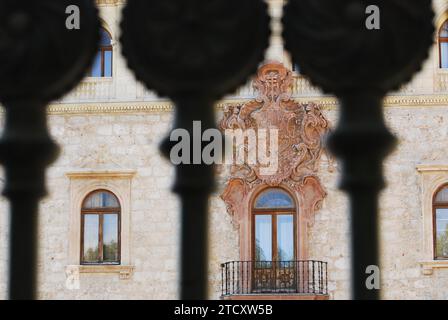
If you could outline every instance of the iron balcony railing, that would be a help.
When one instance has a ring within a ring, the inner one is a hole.
[[[246,295],[255,294],[293,294],[316,295],[328,295],[328,279],[327,262],[317,261],[312,260],[310,261],[235,261],[225,263],[221,265],[222,272],[222,296]]]

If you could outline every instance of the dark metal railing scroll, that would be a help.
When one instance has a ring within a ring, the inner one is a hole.
[[[433,15],[431,0],[340,0],[290,0],[286,6],[283,21],[285,42],[295,61],[299,64],[301,73],[309,77],[312,82],[328,93],[334,93],[340,99],[340,117],[338,126],[328,140],[328,147],[342,162],[342,172],[341,188],[347,192],[350,198],[351,214],[352,296],[356,299],[380,299],[380,289],[366,286],[368,266],[379,267],[378,222],[378,194],[385,185],[382,173],[382,161],[393,148],[395,139],[386,127],[383,117],[382,101],[387,92],[398,89],[412,78],[427,57],[433,41]],[[378,19],[374,28],[368,27],[368,19]],[[370,5],[371,12],[377,12],[377,17],[370,17],[367,9]]]
[[[191,138],[189,159],[196,158],[196,162],[189,164],[184,162],[176,165],[176,179],[173,190],[180,196],[182,204],[181,257],[181,277],[180,298],[185,299],[207,299],[207,227],[209,195],[214,191],[214,166],[204,162],[201,155],[204,146],[195,147],[193,141],[201,138],[205,130],[215,127],[214,102],[244,83],[256,70],[258,65],[263,59],[269,40],[269,18],[266,5],[262,0],[191,0],[129,0],[123,12],[121,43],[128,65],[134,72],[137,78],[146,85],[148,89],[156,91],[159,95],[170,97],[176,106],[176,116],[173,130],[180,130]],[[162,145],[162,150],[168,158],[175,143],[168,138]],[[200,121],[200,132],[195,132],[193,121]]]
[[[46,120],[46,105],[51,101],[60,97],[71,89],[82,79],[96,52],[99,39],[99,21],[96,8],[92,0],[48,0],[30,1],[0,0],[0,100],[5,109],[5,127],[0,142],[0,162],[5,167],[6,183],[3,193],[10,201],[9,286],[9,299],[36,299],[36,260],[38,244],[37,228],[39,200],[46,194],[45,185],[45,169],[57,156],[58,148],[49,136]],[[80,29],[67,28],[67,7],[76,5],[81,13],[79,17]]]

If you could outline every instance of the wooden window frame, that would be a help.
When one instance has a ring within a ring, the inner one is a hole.
[[[113,75],[113,49],[112,45],[108,45],[110,46],[101,46],[99,50],[101,54],[101,78],[105,78],[105,66],[106,56],[105,58],[106,52],[110,52],[111,54],[111,75],[106,77],[112,77]]]
[[[437,217],[436,212],[437,214],[437,209],[448,209],[448,202],[442,202],[436,203],[436,198],[439,193],[443,190],[447,188],[448,188],[448,184],[446,184],[441,187],[434,193],[432,206],[433,208],[433,252],[434,260],[448,260],[448,256],[439,257],[437,254]]]
[[[292,196],[286,190],[282,189],[281,190],[287,193],[289,197],[290,197],[294,204],[294,208],[277,208],[259,209],[255,208],[256,201],[262,193],[272,189],[264,189],[255,196],[254,199],[251,212],[252,226],[251,230],[252,234],[252,245],[251,252],[253,261],[256,261],[256,216],[265,215],[270,215],[272,218],[271,226],[272,230],[272,262],[282,262],[277,260],[278,256],[277,221],[277,217],[283,215],[293,215],[294,237],[294,261],[297,260],[297,249],[298,245],[297,240],[297,206]]]
[[[81,226],[80,249],[80,265],[121,265],[121,206],[118,197],[112,192],[108,190],[103,189],[99,189],[91,192],[85,197],[82,203],[81,210]],[[117,220],[118,228],[117,232],[118,232],[117,254],[118,258],[117,261],[111,262],[104,262],[103,241],[103,229],[104,215],[107,214],[116,214],[118,218]],[[85,215],[99,215],[98,246],[98,262],[88,262],[84,261],[84,235]],[[85,201],[91,196],[96,193],[100,193],[103,192],[108,193],[114,196],[120,207],[114,208],[96,208],[88,209],[84,208]]]

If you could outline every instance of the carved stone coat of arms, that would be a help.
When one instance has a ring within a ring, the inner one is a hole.
[[[280,63],[271,62],[261,67],[254,82],[254,88],[258,93],[258,97],[250,102],[239,104],[230,104],[225,107],[224,116],[220,123],[220,127],[223,131],[231,129],[252,130],[258,135],[261,129],[278,131],[278,145],[277,152],[278,168],[274,173],[266,175],[261,172],[262,164],[256,163],[232,164],[231,174],[222,197],[237,224],[241,217],[247,209],[243,204],[250,201],[252,191],[263,186],[270,187],[285,187],[289,190],[295,192],[303,210],[307,213],[312,212],[318,208],[326,194],[317,175],[319,161],[323,152],[323,137],[329,129],[329,124],[318,105],[311,103],[298,103],[291,98],[293,79],[292,73]],[[247,150],[247,145],[242,147]]]

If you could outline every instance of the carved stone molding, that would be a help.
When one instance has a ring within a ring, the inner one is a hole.
[[[53,115],[76,114],[118,114],[137,113],[170,112],[174,109],[171,102],[163,100],[152,101],[118,102],[100,102],[94,103],[90,102],[82,103],[71,103],[51,104],[48,108],[48,114]],[[420,108],[433,107],[438,107],[448,105],[448,95],[419,95],[417,96],[389,96],[384,100],[385,108],[394,107],[416,107]],[[337,106],[337,100],[330,96],[323,96],[319,97],[293,98],[295,102],[301,104],[312,103],[318,105],[321,110],[335,110]],[[249,99],[226,99],[216,104],[217,110],[224,110],[230,106],[238,105],[242,105],[250,101]],[[4,110],[0,109],[0,115]]]
[[[127,280],[131,278],[134,272],[135,268],[134,266],[122,265],[68,265],[65,270],[67,279],[72,279],[79,280],[79,274],[118,274],[120,280]]]
[[[106,114],[135,113],[170,112],[174,109],[171,102],[164,100],[151,101],[119,102],[96,102],[51,104],[48,109],[48,114],[52,115],[75,114]],[[448,105],[448,95],[416,95],[414,96],[389,96],[384,100],[385,108],[396,107],[416,107],[420,108],[433,107],[438,107]],[[318,97],[309,97],[299,98],[293,97],[295,102],[301,104],[312,103],[318,105],[321,110],[335,110],[337,106],[337,102],[335,98],[330,96],[322,96]],[[218,110],[225,110],[229,106],[242,105],[250,101],[249,99],[225,99],[215,105]],[[2,113],[3,109],[0,109],[0,113]]]
[[[81,219],[81,209],[82,203],[87,195],[96,190],[107,190],[111,192],[118,198],[121,208],[121,266],[104,266],[104,269],[99,266],[82,266],[78,273],[119,273],[122,278],[122,273],[126,274],[127,266],[132,266],[131,249],[131,228],[132,196],[131,192],[132,186],[132,180],[136,173],[134,170],[119,170],[115,171],[109,170],[98,171],[86,170],[81,169],[76,171],[66,173],[67,178],[70,180],[70,202],[69,213],[70,217],[69,234],[69,243],[68,260],[70,265],[77,266],[80,264],[80,259]]]
[[[276,62],[270,62],[259,69],[257,77],[254,82],[254,87],[259,94],[256,99],[244,103],[226,104],[224,111],[224,116],[220,123],[220,129],[224,131],[231,129],[252,130],[258,138],[259,130],[278,129],[278,170],[274,173],[267,175],[262,175],[260,162],[253,164],[246,160],[244,164],[232,164],[231,173],[221,197],[225,202],[228,212],[232,216],[234,225],[240,229],[241,249],[241,259],[250,259],[250,246],[251,222],[250,215],[252,198],[266,187],[280,187],[287,190],[295,199],[298,205],[299,250],[297,257],[306,258],[306,228],[313,223],[315,210],[319,210],[326,193],[317,175],[319,161],[323,152],[322,136],[329,131],[329,123],[322,113],[320,107],[313,103],[299,103],[291,98],[292,73],[281,64]],[[246,152],[249,147],[246,140],[244,146],[238,146],[237,152]]]
[[[434,229],[433,198],[439,189],[448,182],[448,165],[444,164],[419,164],[416,168],[420,175],[421,202],[422,214],[423,238],[421,242],[422,246],[422,251],[420,264],[422,274],[427,275],[432,275],[434,269],[448,269],[448,260],[435,260],[434,245]]]
[[[125,0],[96,0],[96,4],[99,5],[114,5],[123,4],[127,1]]]
[[[71,179],[99,179],[103,180],[108,179],[131,179],[135,176],[136,172],[135,170],[110,171],[99,171],[83,170],[85,171],[67,172],[66,176]]]

